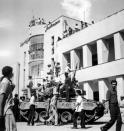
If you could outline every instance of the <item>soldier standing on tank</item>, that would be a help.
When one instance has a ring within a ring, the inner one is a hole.
[[[71,85],[71,79],[68,75],[68,73],[65,73],[65,81],[64,86],[66,93],[66,101],[68,101],[69,103],[70,97],[70,92],[69,92]]]
[[[111,86],[112,88],[107,91],[106,100],[106,102],[107,100],[109,104],[110,116],[111,118],[109,122],[99,129],[101,129],[101,131],[107,131],[113,126],[116,121],[117,121],[116,126],[116,131],[121,131],[122,121],[120,110],[117,97],[117,89],[116,91],[117,86],[117,82],[116,80],[112,80],[111,82]]]
[[[31,96],[33,85],[32,76],[29,76],[29,81],[27,86],[29,89],[28,97],[31,98]]]
[[[69,101],[70,99],[70,94],[69,90],[70,92],[71,82],[71,78],[70,74],[71,70],[69,66],[69,63],[68,63],[65,69],[65,81],[63,86],[60,90],[60,93],[62,97],[64,93],[65,90],[66,96],[66,101]]]

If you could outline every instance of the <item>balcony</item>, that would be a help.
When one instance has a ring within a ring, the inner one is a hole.
[[[76,78],[79,82],[83,82],[92,80],[105,78],[115,76],[124,75],[124,67],[123,69],[124,62],[124,58],[122,59],[121,59],[114,61],[102,64],[95,66],[84,68],[80,70],[79,69],[76,73]]]

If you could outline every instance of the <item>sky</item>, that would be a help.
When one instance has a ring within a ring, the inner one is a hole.
[[[124,0],[0,0],[0,71],[3,66],[8,65],[12,66],[16,64],[16,63],[19,59],[19,48],[20,50],[19,44],[25,40],[28,36],[28,28],[29,22],[33,16],[43,18],[47,21],[52,21],[58,17],[62,15],[64,15],[81,20],[84,20],[90,22],[93,20],[96,22],[103,19],[109,15],[110,15],[122,9],[124,9]]]

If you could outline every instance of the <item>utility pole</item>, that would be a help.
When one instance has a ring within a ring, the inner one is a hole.
[[[17,64],[16,71],[17,75],[16,79],[17,91],[19,97],[19,92],[20,94],[19,90],[19,86],[20,82],[19,84],[20,80],[20,63],[18,61]]]

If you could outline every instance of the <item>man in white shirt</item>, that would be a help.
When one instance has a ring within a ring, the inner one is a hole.
[[[76,94],[77,96],[76,100],[75,111],[73,115],[73,129],[76,129],[77,127],[77,118],[80,117],[81,119],[81,124],[80,122],[81,128],[85,128],[85,114],[83,108],[83,99],[81,95],[81,91],[80,90],[76,90]]]
[[[35,113],[35,93],[34,92],[30,95],[32,95],[29,102],[30,106],[29,112],[28,121],[27,125],[30,125],[30,122],[33,126],[34,125],[34,121]]]

